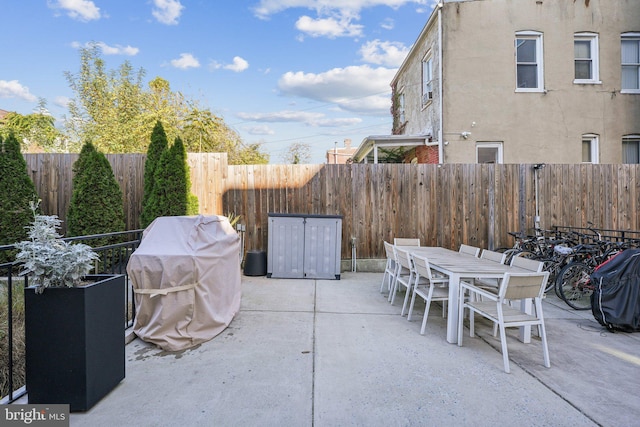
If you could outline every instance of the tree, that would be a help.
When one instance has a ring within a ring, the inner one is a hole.
[[[55,120],[46,107],[46,100],[40,98],[38,106],[32,114],[24,115],[14,112],[9,112],[0,124],[0,134],[7,136],[12,132],[20,142],[22,150],[26,152],[51,151],[61,151],[62,136],[61,132],[55,127]]]
[[[247,159],[254,159],[261,163],[268,163],[268,156],[260,151],[260,145],[244,146],[239,135],[225,124],[223,119],[200,107],[197,102],[188,100],[180,92],[173,92],[168,81],[160,77],[152,79],[145,88],[143,82],[145,71],[141,68],[135,71],[129,62],[125,61],[117,70],[108,70],[104,61],[100,56],[98,46],[94,45],[80,50],[81,69],[76,75],[66,71],[65,75],[71,88],[75,93],[75,97],[69,104],[70,117],[66,122],[66,129],[71,141],[71,151],[78,149],[80,141],[91,140],[99,150],[110,153],[145,152],[154,125],[158,120],[162,121],[168,141],[180,136],[190,152],[227,152],[230,164],[242,163]]]
[[[155,180],[155,173],[159,162],[163,152],[167,151],[168,147],[167,137],[162,124],[158,119],[151,135],[151,141],[147,150],[147,156],[145,161],[144,178],[144,186],[142,206],[142,210],[140,218],[140,226],[145,228],[158,216],[153,213],[153,199]]]
[[[77,96],[69,104],[70,119],[66,121],[68,133],[76,144],[83,140],[91,140],[97,148],[109,153],[135,152],[140,150],[141,143],[150,132],[151,126],[145,126],[144,117],[145,107],[147,103],[143,83],[145,72],[142,68],[136,71],[127,60],[116,70],[107,70],[104,61],[100,56],[98,46],[94,44],[89,47],[80,49],[81,66],[78,74],[65,73],[68,83]]]
[[[258,164],[265,164],[269,163],[270,156],[260,151],[262,145],[258,143],[253,143],[255,144],[244,145],[241,151],[238,152],[234,163],[229,164],[245,164],[249,165]]]
[[[174,144],[167,150],[162,153],[155,172],[154,190],[152,195],[151,206],[154,218],[162,216],[177,216],[186,215],[194,212],[188,212],[193,209],[193,204],[197,202],[197,197],[194,201],[195,196],[190,195],[190,186],[189,171],[186,159],[186,152],[181,138],[176,138]]]
[[[228,126],[221,117],[216,116],[208,109],[200,109],[196,103],[191,103],[189,112],[186,117],[185,123],[182,133],[186,147],[188,152],[227,152],[229,164],[267,164],[270,156],[260,151],[260,144],[245,145],[238,133]]]
[[[125,231],[124,206],[122,192],[111,167],[105,155],[95,148],[91,142],[86,142],[83,147],[78,158],[73,167],[74,176],[73,181],[73,191],[67,215],[67,236],[80,236]],[[102,246],[113,242],[106,239],[92,241],[94,246]]]
[[[20,151],[20,144],[11,132],[4,140],[0,136],[0,188],[3,188],[0,192],[0,245],[12,244],[25,239],[27,235],[26,228],[33,219],[33,214],[30,208],[30,203],[39,199],[34,185],[27,171],[27,165]],[[0,263],[9,261],[5,255],[0,255]]]
[[[288,164],[298,164],[307,163],[311,160],[310,147],[308,144],[298,142],[291,145],[283,157],[284,162]]]
[[[186,118],[189,113],[189,102],[181,92],[173,92],[168,81],[160,77],[157,77],[148,83],[149,89],[146,99],[148,103],[146,107],[144,121],[149,124],[153,124],[159,120],[164,124],[164,129],[167,135],[168,140],[171,141],[181,134]]]

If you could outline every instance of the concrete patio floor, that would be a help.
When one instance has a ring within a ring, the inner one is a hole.
[[[431,308],[425,336],[419,334],[423,306],[411,322],[400,316],[401,298],[392,307],[379,291],[382,273],[343,273],[342,280],[284,280],[243,276],[242,308],[229,327],[213,340],[183,352],[166,352],[138,339],[126,346],[126,379],[87,413],[71,413],[71,426],[496,426],[640,426],[640,334],[610,333],[595,321],[590,312],[575,312],[551,294],[544,302],[552,368],[544,368],[540,339],[533,338],[531,345],[518,342],[515,329],[509,341],[511,374],[504,373],[499,341],[493,337],[490,324],[477,321],[477,336],[471,339],[466,328],[463,347],[445,342],[445,323],[439,305]]]

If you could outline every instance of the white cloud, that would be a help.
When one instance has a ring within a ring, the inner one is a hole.
[[[100,8],[95,5],[93,1],[89,0],[56,0],[58,1],[47,0],[48,7],[54,9],[63,9],[69,17],[78,21],[87,22],[92,20],[96,20],[101,18]]]
[[[241,72],[245,70],[249,67],[249,63],[244,59],[236,55],[233,59],[233,63],[231,64],[226,65],[222,68],[227,69],[236,72]]]
[[[313,37],[320,37],[322,36],[332,38],[347,36],[348,37],[355,37],[363,35],[362,34],[363,25],[351,24],[351,19],[345,18],[337,19],[332,17],[328,18],[322,18],[314,19],[308,16],[301,16],[298,20],[295,25],[297,29]]]
[[[344,110],[370,114],[382,115],[387,116],[389,112],[390,100],[390,83],[397,70],[383,67],[373,68],[367,65],[342,68],[336,68],[322,73],[286,72],[280,79],[278,83],[279,90],[285,95],[307,98],[322,102],[333,103]]]
[[[301,123],[308,126],[319,127],[342,127],[360,123],[363,120],[359,118],[327,118],[324,113],[317,113],[301,111],[284,110],[282,111],[263,113],[253,113],[241,112],[237,114],[239,118],[256,122],[279,123]]]
[[[313,37],[358,37],[362,35],[364,26],[352,22],[360,20],[360,12],[364,9],[379,6],[386,6],[395,9],[408,4],[426,6],[430,0],[260,0],[259,4],[253,8],[254,15],[260,19],[267,19],[272,15],[291,8],[300,8],[315,11],[317,17],[312,17],[305,15],[301,16],[296,22],[296,28],[300,31]],[[381,25],[387,29],[393,28],[393,22],[387,21]],[[302,41],[304,39],[299,35],[298,40]]]
[[[200,67],[200,64],[197,58],[195,58],[192,54],[188,53],[181,53],[180,58],[171,60],[170,62],[173,67],[181,69],[196,68]]]
[[[320,14],[329,11],[338,11],[346,13],[357,13],[363,9],[378,6],[387,6],[395,9],[408,4],[426,5],[429,0],[260,0],[259,4],[253,8],[255,15],[262,19],[267,19],[269,16],[291,8],[304,8],[317,11]]]
[[[60,107],[67,108],[68,108],[68,104],[70,103],[71,99],[65,96],[58,96],[54,98],[53,104]]]
[[[181,16],[182,10],[184,7],[179,0],[152,0],[155,7],[152,11],[152,15],[161,23],[169,25],[174,25],[178,24],[178,18]]]
[[[37,101],[37,97],[30,93],[29,88],[20,84],[18,80],[14,80],[8,81],[4,80],[0,80],[0,98],[19,98],[31,102]]]
[[[252,113],[240,112],[237,114],[241,119],[262,122],[269,122],[273,123],[282,122],[291,122],[308,123],[315,122],[320,119],[324,118],[325,115],[321,113],[316,113],[288,110],[284,110],[279,112],[259,113]]]
[[[83,44],[76,42],[72,42],[71,46],[76,49],[81,47],[90,48],[93,46],[96,46],[100,48],[103,54],[108,55],[121,55],[134,56],[139,53],[139,48],[136,48],[129,45],[125,46],[118,45],[110,46],[103,42],[90,42]]]
[[[383,20],[384,21],[380,24],[381,28],[382,28],[386,30],[390,30],[394,29],[395,25],[395,21],[394,20],[390,18],[387,18]]]
[[[136,48],[129,45],[125,46],[118,45],[110,46],[103,42],[98,42],[97,44],[105,55],[121,55],[134,56],[139,53],[139,48]]]
[[[328,118],[320,120],[317,123],[318,126],[325,127],[341,127],[350,126],[358,124],[362,122],[362,118],[353,117],[351,118]]]
[[[409,48],[400,43],[396,42],[381,41],[377,39],[366,43],[362,46],[359,52],[364,62],[394,67],[399,67],[402,63],[409,52]]]
[[[249,63],[245,60],[238,56],[234,56],[232,64],[223,64],[218,62],[214,60],[210,61],[209,66],[209,70],[225,69],[230,70],[236,72],[240,72],[244,71],[249,68]]]
[[[268,126],[266,125],[259,125],[261,126],[257,126],[249,127],[245,129],[249,134],[254,135],[274,135],[275,131]]]

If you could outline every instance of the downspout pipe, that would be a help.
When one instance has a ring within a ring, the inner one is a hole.
[[[439,133],[438,138],[439,143],[438,148],[438,154],[439,164],[444,163],[444,152],[443,129],[443,51],[442,22],[441,15],[442,5],[442,1],[437,4],[438,10],[438,48],[439,70],[439,115],[440,123],[438,133]]]

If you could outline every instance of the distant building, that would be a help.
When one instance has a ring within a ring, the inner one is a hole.
[[[392,135],[366,137],[354,155],[354,162],[507,163],[640,163],[640,0],[440,0],[392,81]]]
[[[356,148],[351,148],[351,139],[344,139],[344,147],[338,147],[336,142],[336,146],[332,149],[327,151],[326,156],[327,159],[326,164],[346,164],[348,160],[352,157],[356,150]]]
[[[0,110],[0,121],[4,120],[4,119],[9,112],[10,111],[8,111],[1,109]]]

